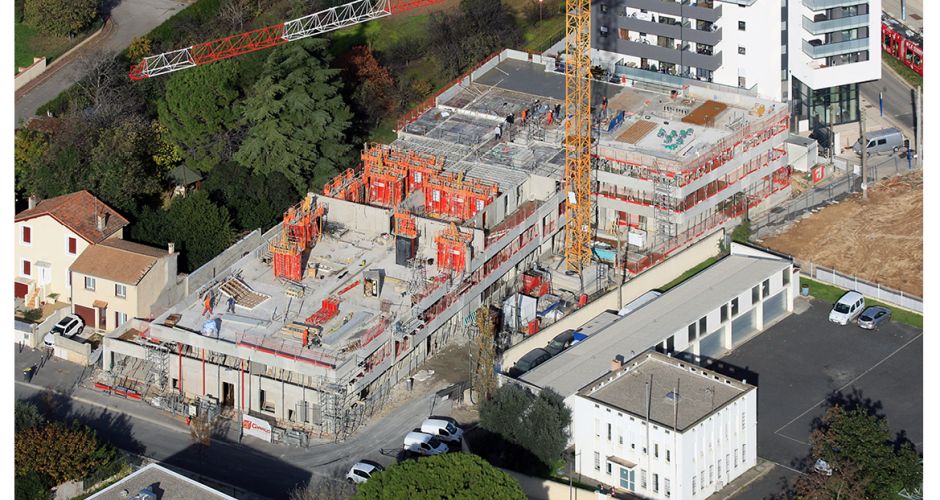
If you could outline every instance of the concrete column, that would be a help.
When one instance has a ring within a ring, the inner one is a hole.
[[[789,286],[783,291],[786,295],[785,299],[786,303],[786,309],[788,313],[792,313],[794,309],[794,302],[795,296],[793,286]]]
[[[102,367],[103,371],[110,371],[113,366],[113,352],[109,349],[103,349],[102,361],[103,365]]]
[[[758,332],[763,331],[764,327],[763,308],[763,301],[761,300],[754,304],[755,316],[755,327]]]
[[[728,349],[732,349],[733,347],[732,331],[731,324],[732,322],[730,318],[722,327],[720,333],[722,336],[722,344],[723,348]]]

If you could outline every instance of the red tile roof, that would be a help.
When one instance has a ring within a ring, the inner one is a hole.
[[[116,211],[87,191],[81,191],[41,201],[34,208],[25,210],[16,215],[15,222],[22,221],[45,215],[49,215],[84,239],[93,244],[101,242],[128,224],[127,220]],[[107,218],[104,231],[98,231],[96,221],[96,215],[103,215]]]
[[[91,246],[85,250],[75,261],[69,269],[73,272],[131,285],[137,285],[141,280],[157,262],[161,258],[169,255],[167,250],[153,247],[118,239],[110,239],[97,245]]]

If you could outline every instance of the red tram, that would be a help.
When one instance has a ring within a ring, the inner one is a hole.
[[[921,34],[914,31],[889,15],[882,13],[882,49],[918,74],[923,76],[923,38]]]

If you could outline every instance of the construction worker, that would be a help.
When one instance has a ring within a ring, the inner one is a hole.
[[[552,125],[553,121],[553,111],[551,110],[549,110],[547,114],[547,125],[550,126]]]
[[[527,108],[524,108],[521,113],[521,122],[523,126],[525,126],[527,118],[528,110]]]
[[[227,312],[231,313],[235,313],[235,306],[236,302],[234,298],[235,297],[229,297],[227,304],[228,305]]]
[[[605,95],[602,99],[602,115],[606,117],[607,114],[608,100],[606,96]]]
[[[212,300],[211,291],[206,293],[204,300],[204,309],[201,316],[211,316],[212,310]]]
[[[34,366],[31,366],[24,369],[24,379],[26,382],[30,382],[33,377],[34,371]]]
[[[498,142],[501,138],[502,130],[501,125],[497,125],[494,132],[495,134],[495,138]]]
[[[303,340],[302,338],[303,347],[307,347],[309,344],[309,328],[305,328],[303,334]]]

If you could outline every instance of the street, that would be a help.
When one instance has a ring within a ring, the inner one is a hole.
[[[861,84],[861,93],[871,106],[865,108],[867,126],[867,130],[875,130],[892,126],[898,126],[907,138],[914,142],[916,127],[916,117],[914,109],[914,90],[888,66],[883,64],[881,80]],[[883,92],[885,118],[879,116],[879,92]]]
[[[41,77],[46,79],[24,94],[15,99],[15,124],[18,125],[35,114],[38,108],[53,99],[81,78],[83,71],[82,57],[100,50],[118,52],[124,50],[135,37],[145,35],[164,21],[184,8],[189,3],[177,0],[120,0],[118,4],[111,10],[110,17],[115,26],[112,32],[92,41],[59,63],[53,63]]]
[[[244,438],[242,444],[238,444],[239,426],[237,421],[215,430],[211,444],[203,456],[193,441],[189,430],[181,420],[145,404],[80,386],[68,392],[83,368],[56,358],[46,361],[30,384],[23,380],[22,369],[38,362],[40,351],[28,349],[16,353],[16,371],[15,396],[19,399],[30,399],[59,417],[79,419],[94,428],[102,438],[125,450],[182,468],[266,497],[286,498],[290,490],[316,476],[323,478],[342,478],[353,463],[361,459],[371,459],[387,466],[395,462],[404,435],[431,414],[450,415],[452,401],[439,402],[432,408],[434,393],[420,394],[360,430],[346,441],[311,444],[308,448],[295,448],[267,443],[251,437]],[[54,394],[45,391],[51,384],[61,391]]]

